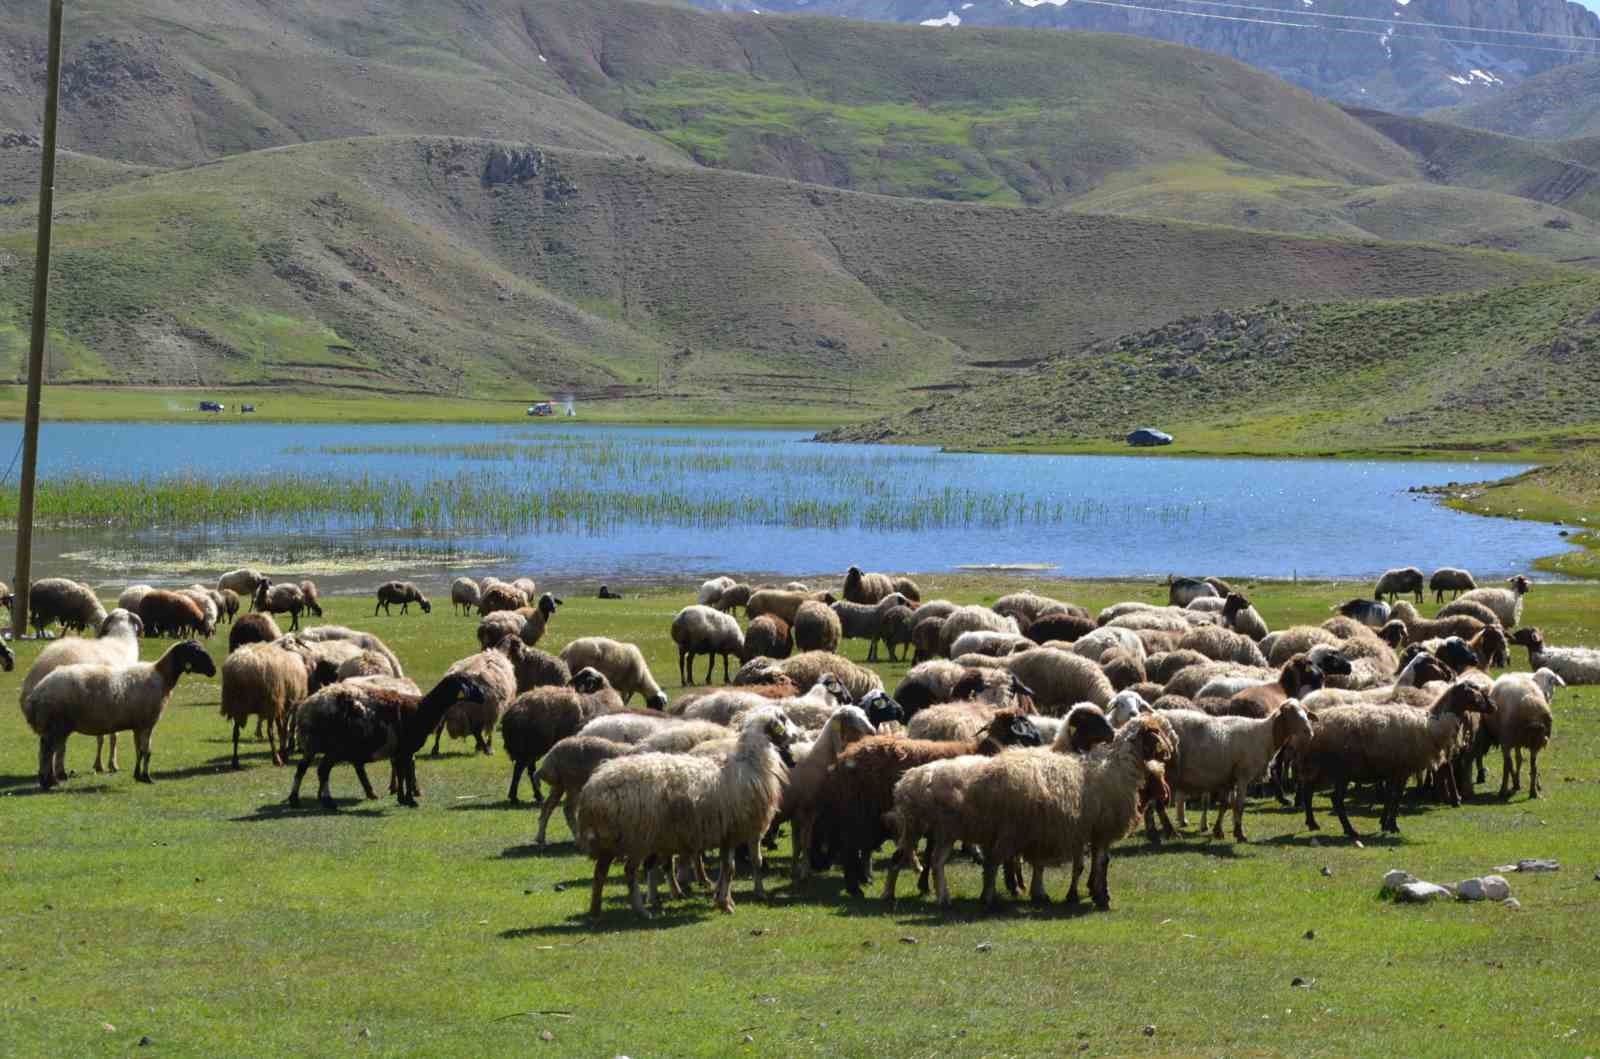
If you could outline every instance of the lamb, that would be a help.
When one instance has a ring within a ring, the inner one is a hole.
[[[222,665],[220,714],[233,722],[233,768],[240,769],[239,742],[241,729],[251,716],[259,717],[265,724],[273,764],[278,767],[286,763],[290,722],[299,703],[309,695],[312,667],[307,656],[274,643],[254,643],[231,652]]]
[[[515,663],[526,650],[520,640],[508,638],[495,647],[456,661],[446,672],[446,676],[461,676],[475,685],[482,694],[450,708],[438,720],[431,754],[438,756],[441,736],[447,731],[452,738],[463,738],[470,734],[474,737],[478,753],[491,754],[494,727],[507,707],[517,696]]]
[[[1346,788],[1351,781],[1376,781],[1387,785],[1385,804],[1380,819],[1381,830],[1398,833],[1397,813],[1401,795],[1410,776],[1438,767],[1454,754],[1468,714],[1492,714],[1495,708],[1483,691],[1470,683],[1460,682],[1450,685],[1426,711],[1407,706],[1367,705],[1336,706],[1321,710],[1315,733],[1298,755],[1299,801],[1305,809],[1307,829],[1319,829],[1312,811],[1312,791],[1319,785],[1332,785],[1332,802],[1347,838],[1358,838],[1344,810]]]
[[[269,578],[256,569],[242,568],[220,575],[216,586],[219,591],[231,590],[243,598],[253,599],[261,585],[270,583]]]
[[[802,652],[778,663],[763,659],[753,659],[740,668],[732,681],[735,686],[756,683],[765,683],[775,676],[785,677],[797,687],[812,688],[826,675],[831,674],[846,688],[854,700],[864,699],[871,691],[882,690],[882,680],[875,672],[838,655],[826,651]]]
[[[152,586],[145,584],[134,584],[124,589],[117,601],[117,608],[125,610],[133,614],[137,614],[141,603],[146,594],[154,590]]]
[[[139,615],[149,636],[175,636],[189,634],[208,637],[215,630],[206,628],[205,615],[199,604],[192,599],[178,593],[164,590],[152,590],[141,599]]]
[[[945,619],[940,631],[940,653],[947,657],[951,656],[954,642],[964,633],[978,631],[992,631],[1016,634],[1020,632],[1017,622],[1012,618],[1000,615],[986,607],[973,605],[961,607],[951,612]]]
[[[1472,590],[1478,587],[1471,573],[1459,568],[1442,567],[1435,570],[1429,578],[1428,588],[1435,593],[1435,603],[1444,603],[1444,595],[1447,591],[1452,593],[1452,599],[1459,597],[1462,592]]]
[[[736,613],[739,607],[747,607],[749,599],[755,589],[747,583],[737,583],[731,587],[724,590],[710,605],[721,611],[731,614]]]
[[[1219,627],[1205,627],[1192,630],[1179,641],[1179,649],[1192,649],[1220,661],[1230,661],[1240,665],[1262,667],[1268,664],[1267,659],[1251,638]]]
[[[347,641],[364,650],[373,651],[383,655],[387,658],[393,671],[396,676],[404,676],[404,670],[397,656],[380,638],[373,634],[335,625],[322,625],[300,631],[298,635],[301,640],[308,643],[318,643],[332,641]]]
[[[844,601],[856,604],[875,606],[883,599],[896,591],[894,579],[882,573],[865,573],[857,566],[850,566],[846,572],[841,593]]]
[[[702,582],[697,597],[697,603],[701,605],[715,605],[720,598],[723,592],[734,587],[736,583],[734,578],[725,575]]]
[[[27,712],[29,695],[42,680],[57,668],[75,664],[96,664],[117,667],[131,666],[139,661],[139,638],[144,626],[137,615],[120,607],[111,612],[99,628],[97,638],[65,640],[50,644],[40,652],[24,677],[20,687],[19,700],[29,727],[35,727]],[[110,734],[109,753],[102,768],[103,737],[97,737],[94,772],[118,772],[115,732]],[[64,759],[58,758],[54,767],[57,777],[66,778]],[[9,672],[12,665],[4,665]]]
[[[524,643],[531,647],[536,645],[542,638],[557,609],[564,601],[550,593],[545,593],[539,597],[537,604],[530,609],[525,608],[518,611],[525,619],[520,635]]]
[[[659,710],[665,709],[669,698],[653,676],[640,649],[636,645],[602,637],[585,637],[573,641],[562,648],[559,657],[574,674],[585,668],[592,668],[603,674],[624,705],[638,692],[649,706]]]
[[[1490,745],[1499,744],[1502,750],[1502,782],[1498,796],[1508,800],[1520,787],[1522,749],[1530,751],[1531,770],[1529,799],[1538,799],[1540,791],[1537,758],[1553,735],[1553,716],[1550,709],[1555,688],[1567,686],[1561,676],[1546,667],[1532,674],[1505,674],[1496,679],[1489,692],[1489,697],[1495,708],[1479,727],[1474,749],[1480,768],[1483,755]]]
[[[1382,628],[1388,621],[1390,616],[1390,606],[1380,601],[1358,598],[1346,602],[1335,609],[1341,614],[1374,629]]]
[[[431,604],[415,583],[395,580],[387,582],[379,586],[376,593],[377,600],[374,611],[374,617],[381,611],[387,615],[391,613],[390,606],[397,603],[401,606],[400,614],[405,615],[411,603],[417,603],[424,614],[431,612]]]
[[[1546,647],[1542,631],[1536,627],[1525,627],[1513,630],[1509,642],[1527,648],[1530,668],[1535,670],[1547,668],[1559,676],[1564,685],[1600,684],[1600,649],[1573,646],[1561,647]]]
[[[247,644],[261,642],[274,642],[284,634],[270,615],[255,613],[242,615],[234,624],[229,633],[229,652],[234,651]]]
[[[414,758],[431,732],[443,724],[444,715],[461,701],[476,702],[484,695],[481,686],[466,674],[449,673],[424,696],[360,680],[337,683],[310,695],[296,712],[297,746],[302,755],[287,799],[290,807],[300,807],[300,787],[306,772],[318,756],[319,801],[325,809],[335,809],[328,782],[332,767],[341,762],[352,764],[368,800],[378,797],[366,775],[365,764],[386,758],[391,759],[391,787],[401,805],[414,806],[421,791],[416,779]]]
[[[728,659],[730,655],[743,655],[744,637],[735,618],[710,606],[696,604],[682,609],[674,616],[670,632],[678,653],[678,672],[681,686],[693,685],[693,666],[696,655],[703,654],[708,657],[705,683],[709,684],[717,655],[722,655],[725,684],[730,680]]]
[[[476,609],[480,601],[481,591],[477,582],[469,577],[462,576],[454,579],[451,585],[452,612],[468,616]]]
[[[151,733],[160,719],[182,674],[194,672],[213,677],[217,669],[202,645],[192,640],[173,645],[156,662],[119,666],[89,663],[64,665],[50,672],[32,689],[22,711],[40,737],[39,780],[41,789],[48,790],[64,777],[56,771],[70,733],[108,735],[125,730],[133,730],[136,749],[135,781],[150,783]]]
[[[1423,603],[1424,575],[1418,567],[1406,567],[1387,570],[1380,577],[1375,586],[1373,600],[1381,600],[1387,595],[1391,604],[1402,594],[1413,594],[1417,604]]]
[[[1494,612],[1504,628],[1511,629],[1520,623],[1524,596],[1531,590],[1532,584],[1526,576],[1517,575],[1507,579],[1508,588],[1479,588],[1464,593],[1458,597],[1458,601],[1467,601],[1480,603]]]
[[[532,774],[536,793],[542,780],[548,787],[548,793],[543,799],[538,827],[534,842],[539,847],[545,847],[548,822],[557,807],[562,807],[569,830],[576,840],[580,834],[575,808],[579,794],[597,769],[607,761],[637,752],[636,747],[582,734],[562,738],[545,754],[536,772]]]
[[[603,674],[592,668],[581,668],[574,674],[571,685],[565,688],[541,687],[517,697],[504,712],[501,727],[504,748],[514,767],[507,801],[517,803],[521,775],[527,770],[532,781],[535,803],[542,799],[536,768],[541,757],[560,741],[579,732],[590,721],[604,714],[617,713],[623,709],[622,701]]]
[[[478,615],[483,616],[496,611],[516,611],[528,605],[530,601],[526,595],[511,585],[492,579],[486,579],[481,587],[478,605]]]
[[[476,631],[476,637],[482,649],[488,649],[497,644],[507,636],[514,636],[520,639],[522,630],[527,620],[525,616],[516,611],[494,611],[482,617]]]
[[[65,578],[46,578],[33,582],[29,594],[30,623],[40,638],[48,626],[59,621],[64,631],[85,631],[91,627],[97,627],[105,621],[108,614],[90,587]]]
[[[1440,608],[1435,617],[1440,619],[1462,615],[1473,617],[1487,626],[1500,625],[1499,617],[1494,611],[1481,603],[1471,600],[1458,599]]]
[[[836,651],[843,636],[843,628],[839,617],[831,607],[819,602],[809,600],[800,604],[795,613],[792,628],[796,646],[801,651]]]
[[[861,897],[870,855],[889,835],[883,816],[894,807],[894,785],[908,770],[923,764],[969,754],[993,755],[1010,746],[1040,746],[1042,741],[1037,730],[1023,713],[1014,709],[1000,711],[972,742],[936,742],[877,735],[854,743],[843,752],[828,773],[818,799],[814,847],[819,842],[838,854],[843,863],[847,887],[853,896]]]
[[[254,599],[254,610],[263,613],[287,613],[291,615],[290,632],[299,630],[299,616],[306,608],[306,603],[300,587],[295,584],[279,583],[260,587]]]
[[[775,615],[794,627],[797,613],[802,603],[809,601],[831,604],[836,601],[832,593],[826,591],[813,593],[800,590],[774,589],[761,589],[752,593],[746,606],[746,613],[751,620],[767,614]]]
[[[830,610],[836,615],[843,639],[866,639],[870,641],[866,661],[878,661],[878,644],[886,635],[886,617],[895,608],[909,607],[911,601],[905,596],[897,592],[890,592],[874,604],[855,603],[844,601],[833,603]]]
[[[1232,593],[1225,599],[1222,614],[1223,622],[1228,628],[1258,642],[1270,633],[1269,628],[1247,598],[1238,593]]]
[[[784,784],[777,823],[787,819],[791,826],[791,876],[799,882],[808,875],[810,847],[818,800],[828,772],[845,748],[862,739],[875,735],[876,729],[864,710],[852,705],[843,705],[836,708],[811,746],[789,771]]]
[[[319,618],[323,616],[323,612],[320,602],[320,594],[315,582],[308,579],[300,582],[299,587],[305,608],[312,614]]]
[[[724,761],[687,755],[643,754],[620,757],[599,767],[579,796],[577,813],[584,849],[596,860],[590,908],[591,917],[600,914],[602,889],[612,860],[623,857],[631,902],[637,915],[646,915],[637,877],[641,866],[648,871],[658,859],[675,856],[696,857],[709,848],[721,847],[721,866],[714,903],[721,911],[732,913],[733,850],[740,845],[750,846],[757,899],[763,899],[760,843],[778,810],[785,765],[790,766],[788,726],[777,710],[757,710],[746,719],[737,750]],[[650,879],[651,902],[658,905],[655,874]]]
[[[743,648],[740,653],[741,665],[755,657],[765,657],[779,660],[788,658],[793,652],[793,639],[790,626],[780,618],[772,615],[766,615],[751,622],[744,634]]]
[[[1038,904],[1048,901],[1042,878],[1045,865],[1073,861],[1073,875],[1066,902],[1075,904],[1084,853],[1090,854],[1090,895],[1097,909],[1109,909],[1108,867],[1110,846],[1125,835],[1137,816],[1141,791],[1159,778],[1177,748],[1163,717],[1149,715],[1127,725],[1106,745],[1084,757],[1041,749],[1014,751],[967,765],[952,761],[943,776],[920,769],[907,773],[896,788],[894,818],[900,833],[899,849],[886,881],[885,896],[892,901],[895,872],[901,863],[914,862],[916,820],[939,819],[930,865],[941,907],[951,904],[943,867],[957,840],[981,845],[984,855],[984,886],[980,901],[990,908],[997,906],[996,879],[1000,865],[1025,859],[1034,868],[1030,896]]]

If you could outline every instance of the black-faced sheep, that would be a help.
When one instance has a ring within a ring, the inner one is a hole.
[[[1223,594],[1205,580],[1197,578],[1169,576],[1166,583],[1169,594],[1169,606],[1185,607],[1196,598],[1212,596],[1222,596]]]
[[[574,674],[585,668],[592,668],[603,674],[624,705],[638,692],[649,706],[659,710],[666,707],[669,698],[653,676],[640,649],[636,645],[603,637],[585,637],[573,641],[561,649],[560,658]]]
[[[1504,628],[1511,629],[1520,623],[1524,596],[1531,590],[1532,584],[1526,576],[1517,575],[1507,579],[1508,588],[1479,588],[1462,594],[1458,599],[1482,604],[1494,612]]]
[[[879,573],[868,573],[855,566],[850,566],[846,572],[841,593],[844,601],[858,604],[875,605],[885,597],[896,591],[893,577]]]
[[[1232,593],[1225,599],[1221,613],[1225,625],[1232,630],[1258,642],[1270,633],[1269,628],[1248,599],[1239,593]]]
[[[131,666],[139,661],[139,638],[144,625],[137,615],[119,607],[110,613],[100,627],[96,638],[64,640],[47,645],[35,659],[22,681],[18,698],[26,719],[32,728],[32,720],[27,715],[28,695],[48,674],[65,665],[96,664],[117,667]],[[104,771],[118,771],[116,734],[111,733]],[[104,737],[98,737],[93,771],[102,772],[102,753]],[[66,778],[64,761],[58,757],[54,767],[58,778]],[[8,650],[0,662],[8,672],[14,663]]]
[[[593,718],[623,710],[622,701],[605,677],[597,669],[579,668],[569,687],[540,687],[517,697],[506,710],[501,722],[502,743],[514,767],[507,800],[517,802],[521,777],[526,770],[532,783],[535,804],[542,800],[538,774],[535,770],[541,758],[560,741],[575,735]]]
[[[1334,609],[1344,616],[1355,620],[1374,629],[1382,628],[1388,621],[1390,616],[1390,606],[1382,601],[1359,598],[1350,600]]]
[[[1471,573],[1460,568],[1441,567],[1433,572],[1429,579],[1428,588],[1435,593],[1435,603],[1443,603],[1445,592],[1452,592],[1452,600],[1463,592],[1478,588]]]
[[[671,637],[677,648],[680,685],[693,685],[693,669],[695,656],[703,654],[707,657],[707,671],[704,682],[709,684],[717,655],[722,657],[725,684],[731,679],[729,661],[730,656],[743,658],[744,637],[735,618],[710,606],[697,604],[682,609],[675,615],[670,628]]]
[[[1425,579],[1422,571],[1415,567],[1388,569],[1377,581],[1374,591],[1374,600],[1381,600],[1387,595],[1391,604],[1401,595],[1409,594],[1414,595],[1416,603],[1421,604],[1424,598],[1424,589]]]
[[[484,695],[480,685],[464,674],[448,674],[423,697],[360,680],[336,683],[311,695],[302,704],[296,715],[297,747],[301,756],[287,801],[298,808],[300,786],[308,769],[318,756],[323,757],[318,769],[320,803],[327,809],[335,808],[328,782],[332,768],[339,763],[351,763],[368,799],[378,798],[366,774],[365,764],[387,758],[391,759],[392,783],[401,804],[414,806],[421,790],[416,781],[414,758],[431,732],[440,726],[445,713],[462,701],[474,702]]]
[[[538,598],[536,604],[518,611],[525,619],[520,635],[524,643],[531,647],[536,645],[542,638],[558,607],[563,604],[562,600],[550,593],[545,593]]]
[[[192,672],[214,677],[217,669],[202,645],[192,640],[173,645],[156,662],[119,666],[92,664],[65,665],[52,671],[33,688],[23,710],[40,739],[39,780],[42,789],[50,789],[60,778],[55,767],[69,734],[107,735],[126,730],[133,731],[136,749],[135,781],[150,783],[151,733],[160,719],[182,674]]]
[[[865,639],[870,642],[866,660],[870,662],[878,661],[878,642],[886,637],[886,617],[895,608],[909,608],[910,599],[897,592],[890,592],[874,604],[857,603],[842,601],[832,604],[831,609],[838,621],[843,639]],[[832,649],[821,646],[809,649]]]
[[[431,605],[426,597],[414,583],[403,581],[389,581],[379,586],[376,593],[375,617],[381,611],[387,615],[391,613],[390,608],[391,604],[400,604],[402,615],[407,614],[410,603],[417,603],[424,614],[431,612]]]

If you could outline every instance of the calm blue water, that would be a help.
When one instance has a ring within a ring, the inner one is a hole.
[[[1526,571],[1533,559],[1560,547],[1551,526],[1461,515],[1407,490],[1411,486],[1482,480],[1516,472],[1521,465],[946,454],[924,448],[816,445],[799,433],[553,424],[491,426],[238,424],[224,421],[192,424],[48,424],[41,435],[41,476],[83,473],[113,477],[293,473],[345,478],[363,475],[420,485],[467,476],[513,494],[575,489],[634,496],[671,495],[728,502],[725,514],[683,522],[616,515],[596,522],[504,532],[464,524],[429,535],[334,514],[295,526],[245,523],[225,528],[178,527],[132,534],[91,530],[54,533],[54,553],[109,552],[130,570],[201,550],[219,565],[263,556],[302,555],[309,574],[323,552],[453,549],[495,559],[484,565],[557,578],[695,577],[714,572],[804,573],[840,570],[851,562],[870,568],[936,571],[977,564],[1045,564],[1062,576],[1153,576],[1196,571],[1260,576],[1365,577],[1394,565],[1459,565],[1486,576]],[[334,453],[328,447],[457,446],[513,444],[515,459],[471,459],[462,451]],[[812,504],[847,504],[844,518],[798,515]],[[15,451],[20,427],[0,425],[0,454]]]

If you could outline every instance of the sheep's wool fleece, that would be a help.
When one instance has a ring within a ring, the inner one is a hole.
[[[743,748],[724,761],[709,757],[654,753],[622,757],[601,767],[579,795],[578,816],[589,849],[640,859],[651,854],[693,855],[720,846],[752,841],[765,833],[776,813],[781,794],[782,765],[770,744],[750,753]]]

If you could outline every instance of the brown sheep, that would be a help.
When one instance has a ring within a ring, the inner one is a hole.
[[[794,643],[790,625],[774,615],[766,615],[751,622],[745,632],[744,646],[740,655],[741,664],[759,656],[780,660],[788,658],[793,652]]]
[[[152,590],[140,603],[139,616],[144,625],[146,636],[155,637],[159,636],[176,637],[190,634],[208,637],[216,630],[208,626],[204,612],[196,601],[180,593],[164,590]]]
[[[229,632],[229,649],[230,653],[247,644],[261,642],[273,642],[281,638],[283,634],[273,617],[267,614],[251,612],[239,617]]]
[[[842,627],[839,617],[828,605],[813,601],[806,601],[798,607],[792,629],[796,646],[801,651],[836,651],[842,636]]]

